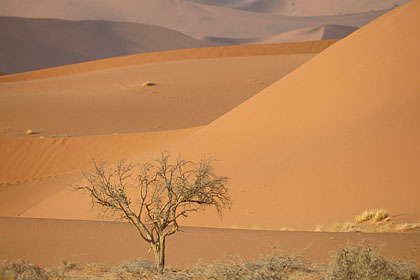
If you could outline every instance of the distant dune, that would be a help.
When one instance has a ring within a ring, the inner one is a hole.
[[[340,39],[345,37],[353,32],[358,29],[350,26],[332,25],[325,25],[323,26],[319,26],[303,28],[282,33],[270,36],[259,38],[248,38],[240,39],[234,38],[212,37],[205,37],[201,38],[201,39],[215,43],[222,44],[229,44],[233,45],[238,44],[268,44],[290,42],[299,42],[312,41],[334,39]]]
[[[160,27],[145,24],[99,21],[73,21],[50,19],[31,19],[11,17],[0,17],[0,36],[2,40],[0,47],[0,69],[10,74],[93,60],[126,55],[167,50],[214,46],[215,44],[198,40],[175,31]]]
[[[73,20],[82,20],[86,19],[137,22],[161,26],[175,30],[194,37],[210,36],[215,37],[242,38],[255,38],[268,36],[289,31],[300,28],[319,26],[329,24],[361,27],[384,13],[396,3],[404,2],[404,0],[372,0],[372,5],[360,0],[356,4],[352,1],[347,0],[345,8],[341,8],[341,1],[331,0],[322,0],[320,6],[318,1],[299,3],[299,11],[305,7],[311,7],[308,12],[302,10],[301,16],[295,16],[289,11],[283,15],[274,13],[277,10],[281,10],[284,5],[294,5],[292,0],[282,1],[266,0],[248,1],[208,1],[204,4],[191,0],[178,1],[166,0],[126,0],[122,1],[102,0],[34,0],[1,0],[0,5],[0,15],[36,18],[55,18]],[[223,2],[236,3],[240,9],[226,6]],[[330,16],[317,16],[325,14]],[[209,5],[211,2],[217,5]],[[306,16],[310,14],[315,16]]]
[[[189,0],[192,2],[235,9],[263,13],[291,16],[314,16],[333,15],[352,14],[389,9],[393,8],[410,1],[411,0],[372,0],[368,1],[360,0],[345,0],[341,1],[329,0],[320,0],[316,1],[306,0],[284,0],[280,1],[276,0],[233,0],[229,1],[219,0]]]
[[[7,75],[5,73],[1,72],[0,71],[0,76],[2,76]]]

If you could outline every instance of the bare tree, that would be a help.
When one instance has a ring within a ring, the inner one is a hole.
[[[214,206],[220,216],[223,209],[230,208],[231,202],[227,188],[228,178],[215,175],[210,159],[202,159],[197,163],[186,161],[179,157],[171,165],[169,153],[161,153],[159,158],[152,163],[146,163],[140,166],[131,164],[121,161],[114,167],[102,162],[94,162],[94,171],[90,173],[83,173],[87,183],[75,187],[79,190],[83,190],[90,194],[93,205],[99,205],[104,214],[109,212],[114,216],[127,220],[135,229],[142,239],[149,243],[154,253],[157,269],[163,269],[165,265],[165,243],[167,237],[179,231],[179,218],[187,216],[189,212],[195,212],[210,206]],[[131,195],[130,189],[134,189],[135,195]]]

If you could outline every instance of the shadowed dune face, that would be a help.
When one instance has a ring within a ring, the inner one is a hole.
[[[306,27],[333,24],[360,27],[383,14],[392,5],[378,5],[383,9],[378,11],[373,7],[373,11],[361,9],[362,13],[341,15],[336,11],[329,11],[330,6],[339,6],[336,1],[324,0],[324,11],[320,14],[327,14],[331,16],[320,16],[306,17],[304,11],[301,17],[290,17],[290,12],[286,16],[268,12],[263,14],[257,9],[237,9],[216,5],[207,5],[193,1],[145,0],[129,0],[116,2],[109,0],[64,0],[60,1],[48,0],[35,1],[27,0],[16,1],[10,0],[3,0],[0,4],[0,15],[37,18],[55,18],[75,20],[94,19],[135,22],[145,23],[164,27],[179,31],[190,36],[197,37],[206,36],[244,38],[248,37],[253,38],[267,36]],[[278,1],[274,6],[279,7],[283,6],[282,1]],[[376,5],[383,1],[375,0]],[[396,0],[395,3],[403,2],[403,0]],[[274,7],[269,7],[270,11],[274,11]],[[312,8],[318,4],[311,4]],[[365,1],[360,5],[365,5]]]
[[[0,17],[0,34],[2,41],[0,48],[0,68],[10,74],[93,60],[126,55],[175,49],[195,48],[211,46],[215,44],[198,40],[175,31],[160,27],[145,24],[102,21],[71,21],[52,19],[31,19],[11,17]]]

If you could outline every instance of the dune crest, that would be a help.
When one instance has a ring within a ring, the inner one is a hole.
[[[265,37],[257,38],[246,38],[242,39],[234,38],[210,37],[205,37],[201,38],[201,39],[215,43],[224,44],[269,44],[291,42],[298,42],[313,41],[322,40],[341,39],[347,36],[353,32],[358,29],[356,27],[336,25],[325,25],[321,26],[318,26],[302,28],[278,34]]]

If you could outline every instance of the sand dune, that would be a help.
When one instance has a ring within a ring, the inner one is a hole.
[[[280,1],[276,0],[235,0],[231,1],[217,0],[190,0],[190,1],[203,4],[226,7],[234,9],[244,10],[254,12],[292,16],[315,16],[328,15],[351,14],[390,9],[405,3],[410,0],[372,0],[370,1],[356,0],[333,1],[329,0],[314,1],[306,0],[284,0]]]
[[[420,57],[418,53],[420,38],[416,34],[420,27],[418,17],[420,10],[420,1],[416,0],[396,9],[337,43],[282,79],[212,123],[181,144],[170,146],[171,150],[193,156],[204,154],[220,159],[217,165],[219,172],[232,178],[233,209],[220,221],[210,214],[187,221],[195,225],[216,226],[267,227],[314,228],[316,224],[330,224],[334,222],[348,220],[366,208],[383,207],[396,214],[420,216],[419,198],[420,194],[419,155],[420,86],[417,71],[420,67]]]
[[[11,0],[2,0],[0,4],[0,15],[37,18],[55,18],[73,20],[93,19],[103,20],[137,22],[161,26],[175,30],[194,37],[207,36],[243,38],[253,38],[267,36],[305,27],[329,24],[334,24],[360,27],[383,14],[387,10],[375,11],[360,9],[365,13],[338,15],[337,11],[331,12],[329,7],[339,7],[338,1],[322,0],[326,7],[324,7],[331,16],[311,17],[284,16],[270,13],[262,13],[252,9],[246,10],[239,10],[228,7],[207,5],[193,1],[147,0],[127,0],[118,2],[110,0],[63,0],[59,1],[49,0],[32,1],[28,0],[15,1]],[[283,6],[283,1],[278,1],[274,6],[279,7]],[[377,7],[391,8],[393,6],[386,4]],[[382,1],[375,0],[372,8]],[[358,6],[366,5],[366,0]],[[317,6],[316,2],[312,3],[311,7]],[[396,0],[395,3],[403,2],[403,0]],[[271,7],[267,10],[272,10],[276,7]]]
[[[133,156],[146,150],[188,135],[197,130],[197,126],[209,123],[313,57],[315,52],[327,47],[335,41],[293,44],[212,48],[155,53],[104,60],[8,76],[13,81],[0,84],[1,115],[0,154],[0,184],[15,184],[59,176],[90,167],[92,158],[112,161]],[[141,82],[150,80],[158,84],[148,88],[141,87]],[[34,130],[32,135],[25,135],[27,129]],[[33,78],[49,77],[50,78],[29,81]],[[54,70],[66,76],[52,77],[57,74]],[[218,59],[203,59],[211,56]]]
[[[323,26],[319,26],[303,28],[282,33],[275,35],[259,38],[249,38],[241,39],[233,38],[211,37],[204,37],[201,39],[208,41],[221,44],[268,44],[290,42],[298,42],[313,41],[322,40],[337,39],[341,39],[347,36],[358,29],[350,26],[330,25],[325,25]]]
[[[194,264],[200,259],[205,262],[217,260],[230,254],[239,255],[243,258],[253,259],[270,252],[270,247],[274,245],[283,250],[283,253],[301,254],[307,260],[319,262],[328,261],[332,253],[345,247],[349,244],[356,245],[362,241],[366,244],[379,245],[384,256],[388,258],[403,260],[408,258],[420,264],[420,254],[418,248],[420,241],[420,233],[391,234],[333,233],[258,231],[252,230],[217,229],[206,228],[184,227],[182,231],[168,238],[167,245],[167,265],[172,266],[181,266]],[[131,226],[125,223],[119,223],[33,219],[11,218],[0,217],[0,259],[26,259],[38,265],[47,266],[56,265],[59,260],[75,261],[79,267],[89,263],[104,263],[108,265],[118,265],[129,259],[141,258],[152,260],[153,256],[145,242],[141,241]]]
[[[178,50],[158,52],[119,57],[69,65],[24,73],[15,74],[0,78],[0,83],[43,79],[55,77],[72,75],[114,68],[133,66],[137,65],[175,61],[212,58],[219,58],[253,56],[281,55],[296,54],[314,54],[320,52],[336,42],[338,40],[324,40],[311,42],[259,45],[229,46]]]
[[[0,117],[1,138],[33,138],[57,136],[72,136],[103,135],[170,130],[199,126],[207,124],[219,117],[311,58],[315,54],[299,54],[295,55],[262,56],[176,61],[164,63],[148,64],[108,69],[81,74],[33,81],[5,83],[0,84]],[[142,87],[141,84],[149,79],[157,86]],[[28,136],[24,134],[28,128],[38,133]]]
[[[126,55],[167,50],[204,47],[216,45],[211,43],[194,39],[178,32],[161,27],[137,23],[98,21],[71,21],[52,19],[33,19],[10,17],[0,17],[0,36],[2,40],[0,47],[0,69],[10,74],[93,60]]]

